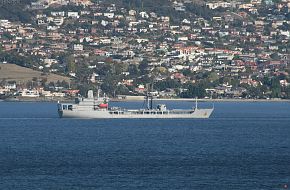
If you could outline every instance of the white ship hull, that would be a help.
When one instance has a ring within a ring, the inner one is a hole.
[[[117,112],[106,110],[95,110],[89,110],[59,110],[59,116],[62,118],[76,118],[97,119],[113,119],[124,118],[128,119],[133,118],[140,118],[144,119],[148,118],[149,119],[156,118],[160,119],[173,118],[209,118],[213,110],[214,109],[205,109],[185,110],[189,113],[178,113],[179,109],[177,112],[173,111],[169,111],[163,112],[154,111],[146,112],[146,110],[143,112],[138,114],[134,114],[139,110],[128,110],[124,112]]]

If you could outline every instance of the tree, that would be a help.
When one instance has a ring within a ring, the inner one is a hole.
[[[60,86],[64,87],[65,88],[69,88],[69,83],[64,80],[62,82],[61,80]]]
[[[26,6],[32,2],[34,0],[23,0],[19,1],[1,1],[0,4],[0,18],[3,19],[7,19],[13,21],[18,21],[26,23],[31,22],[32,12],[28,11],[25,7]]]
[[[114,64],[115,72],[115,74],[121,74],[121,73],[126,71],[128,69],[128,65],[126,64],[120,63],[116,63],[118,64]]]
[[[139,68],[141,74],[147,74],[148,72],[147,67],[148,69],[148,61],[145,59],[140,63],[138,68]]]
[[[219,77],[216,72],[211,72],[208,77],[209,81],[213,82],[219,79]]]
[[[290,86],[288,86],[287,88],[286,86],[285,93],[285,98],[290,99]]]
[[[129,64],[128,71],[129,72],[131,76],[135,76],[138,75],[138,69],[136,65],[135,64],[131,64],[130,66]]]
[[[189,12],[193,13],[198,16],[200,16],[208,20],[212,18],[214,11],[205,6],[202,6],[196,3],[195,4],[189,3],[191,4],[187,4],[186,8]]]
[[[279,26],[278,29],[288,31],[290,30],[290,25],[288,23],[284,22],[283,25]]]
[[[159,81],[154,84],[154,88],[158,90],[161,90],[162,91],[168,88],[171,89],[177,88],[181,87],[181,84],[176,80],[168,78],[169,79],[167,79],[163,81]]]
[[[6,32],[5,31],[2,35],[2,38],[5,39],[12,40],[13,38],[13,37],[10,33]]]
[[[187,88],[188,90],[184,92],[182,92],[180,96],[183,98],[194,98],[196,97],[201,98],[205,97],[206,93],[205,88],[201,85],[200,84],[196,85],[191,84],[187,84]]]
[[[103,64],[99,65],[99,66],[97,70],[97,73],[102,76],[109,76],[109,75],[113,74],[113,70],[115,70],[114,67],[114,65],[110,64]]]
[[[269,56],[274,60],[280,60],[280,58],[277,52],[274,53]]]
[[[250,33],[254,33],[255,31],[255,26],[253,25],[247,25],[246,27],[246,31]]]
[[[113,76],[110,76],[106,77],[106,78],[103,82],[101,86],[102,91],[112,96],[115,96],[117,88],[117,86],[118,82],[117,77],[112,75]]]
[[[251,98],[261,98],[263,95],[263,93],[259,87],[255,87],[251,86],[248,88],[248,92]]]
[[[88,67],[84,65],[79,65],[76,70],[76,76],[79,82],[83,83],[87,83],[88,82],[87,78],[89,74],[90,75],[92,71],[88,69]]]
[[[69,55],[64,58],[64,62],[66,63],[67,67],[67,72],[76,72],[76,68],[75,59],[72,55]]]
[[[21,55],[19,55],[19,53],[11,51],[7,52],[0,52],[0,56],[1,58],[6,60],[7,62],[15,64],[20,66],[27,67],[33,65],[37,65],[38,61],[39,62],[37,57],[33,56],[29,56],[29,57]]]
[[[88,89],[89,90],[97,91],[97,87],[95,85],[91,84],[86,84],[84,83],[82,84],[77,85],[77,89],[81,90],[80,91],[79,93],[83,96],[87,96]]]
[[[45,86],[47,81],[47,78],[42,78],[41,82],[41,86]]]
[[[242,26],[243,22],[242,24],[242,20],[236,19],[232,22],[232,26],[234,27],[238,27],[238,28]]]
[[[125,85],[118,85],[114,95],[126,95],[130,94],[129,90],[130,91]]]
[[[271,81],[271,89],[270,87],[271,91],[271,97],[274,98],[280,98],[281,96],[281,89],[280,80],[279,82],[278,78],[273,77]]]

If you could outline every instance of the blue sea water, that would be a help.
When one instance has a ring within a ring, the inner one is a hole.
[[[286,185],[290,186],[290,103],[281,102],[271,103],[245,103],[231,102],[215,103],[215,111],[210,119],[171,119],[167,120],[155,119],[84,120],[74,119],[59,119],[56,112],[56,103],[30,103],[0,102],[0,189],[100,189],[104,190],[123,189],[208,189],[245,189],[249,190],[287,189]],[[167,102],[169,107],[189,108],[193,106],[194,102]],[[115,106],[139,107],[141,102],[118,102]],[[210,107],[211,103],[201,103],[200,107]]]

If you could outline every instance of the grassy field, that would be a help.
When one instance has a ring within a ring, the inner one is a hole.
[[[0,64],[0,81],[3,80],[10,81],[14,81],[18,82],[25,83],[32,80],[35,77],[39,79],[41,79],[46,78],[48,82],[53,82],[62,81],[64,80],[68,82],[70,81],[70,78],[54,74],[43,74],[42,72],[33,70],[28,68],[23,67],[13,64]]]

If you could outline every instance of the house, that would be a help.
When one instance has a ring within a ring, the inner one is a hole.
[[[50,14],[51,16],[56,17],[64,17],[65,16],[65,12],[63,11],[52,11]]]
[[[101,22],[102,27],[103,26],[107,26],[109,23],[109,21],[103,20]]]
[[[74,4],[78,6],[80,5],[84,6],[88,6],[92,4],[90,0],[70,0],[70,3]]]
[[[128,14],[131,16],[135,16],[137,13],[137,11],[133,10],[129,10]]]
[[[149,18],[149,15],[145,12],[143,11],[138,14],[143,18]]]
[[[133,80],[131,79],[125,79],[127,80],[123,79],[122,84],[128,86],[133,86]],[[125,75],[127,75],[126,73]],[[128,74],[129,76],[129,73]]]
[[[69,12],[71,11],[67,12],[67,16],[71,18],[78,19],[80,17],[78,12]]]
[[[111,39],[109,38],[103,37],[105,38],[100,38],[100,43],[103,44],[110,44],[111,43]]]
[[[186,36],[180,36],[182,37],[178,37],[178,41],[188,41],[188,37]]]
[[[217,2],[206,3],[206,6],[210,9],[216,9],[220,7],[225,8],[231,7],[232,5],[232,4],[228,2],[219,1]]]
[[[60,27],[56,26],[48,25],[46,28],[47,30],[54,31],[58,29]]]
[[[284,87],[286,87],[290,85],[287,81],[288,80],[280,80],[280,85]]]
[[[9,51],[17,48],[17,45],[15,44],[9,43],[7,44],[3,44],[2,47],[3,47],[5,51]]]
[[[16,90],[17,88],[16,83],[14,82],[12,83],[8,83],[4,85],[4,89],[7,89],[8,91],[12,90]]]
[[[50,7],[43,2],[38,1],[36,2],[31,2],[30,8],[33,10],[42,10],[47,8]]]
[[[246,4],[241,4],[237,7],[240,9],[251,9],[254,5],[251,3],[244,3]]]
[[[144,93],[146,90],[145,86],[143,84],[139,84],[138,87],[137,87],[133,90],[138,93]]]
[[[97,49],[94,51],[95,55],[102,56],[106,56],[107,53],[108,52],[103,50]]]
[[[112,19],[113,19],[115,14],[113,13],[105,13],[103,14],[105,18],[106,17]]]
[[[12,26],[11,25],[10,21],[6,20],[2,19],[4,20],[0,20],[0,27],[8,28]]]
[[[68,48],[68,47],[66,43],[52,43],[52,45],[51,43],[49,47],[52,49],[63,50],[64,50]]]
[[[64,18],[62,17],[57,17],[59,18],[55,18],[51,21],[56,25],[59,26],[63,24],[64,20]]]
[[[38,19],[37,22],[38,25],[46,25],[47,24],[45,20],[43,19]]]
[[[34,97],[39,97],[40,95],[39,91],[35,89],[30,90],[28,89],[24,89],[20,91],[19,92],[19,96],[25,97],[36,98]]]
[[[83,51],[83,45],[81,44],[74,44],[73,46],[73,50],[76,51]]]

